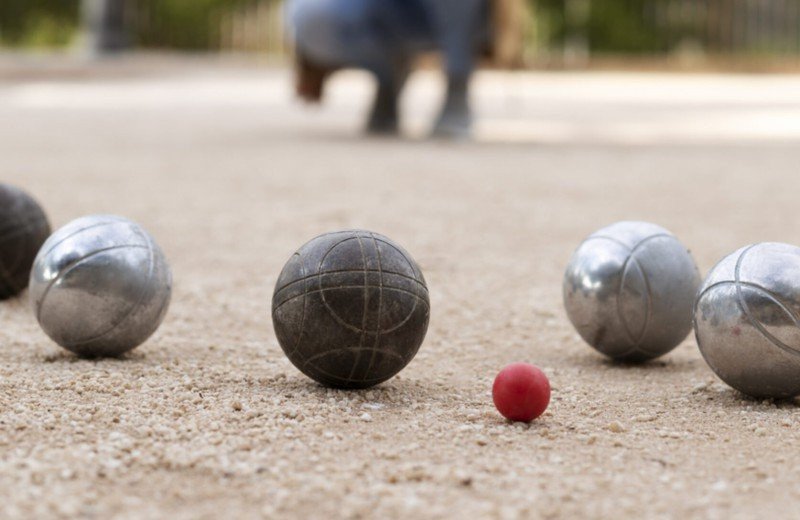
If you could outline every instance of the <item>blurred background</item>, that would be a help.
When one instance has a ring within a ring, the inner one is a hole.
[[[511,33],[518,48],[515,66],[538,68],[580,68],[585,67],[710,68],[758,70],[795,69],[800,68],[800,0],[524,0],[524,5],[514,15],[517,28]],[[99,49],[114,50],[126,49],[203,52],[252,53],[272,59],[284,58],[288,51],[283,27],[282,0],[1,0],[0,5],[0,45],[6,49],[29,50]]]

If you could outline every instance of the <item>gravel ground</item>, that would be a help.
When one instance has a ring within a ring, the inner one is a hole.
[[[650,220],[669,228],[692,250],[703,273],[725,254],[749,242],[771,240],[800,243],[797,195],[800,184],[800,77],[551,74],[483,75],[478,82],[479,139],[473,144],[418,141],[438,100],[434,76],[417,78],[406,101],[408,140],[367,140],[357,136],[369,86],[361,74],[346,74],[334,84],[327,107],[309,112],[290,102],[286,71],[194,61],[187,63],[57,67],[16,63],[17,73],[0,74],[0,179],[22,186],[40,199],[56,227],[87,213],[112,212],[136,219],[152,232],[171,260],[176,282],[171,312],[155,337],[122,360],[82,361],[53,345],[37,327],[25,296],[0,305],[0,517],[11,518],[82,516],[92,518],[278,518],[601,518],[732,518],[793,516],[800,496],[799,410],[796,403],[751,401],[720,383],[706,367],[691,337],[666,357],[639,367],[606,362],[580,341],[561,309],[562,271],[575,245],[595,228],[622,219]],[[426,342],[413,362],[396,378],[369,391],[348,392],[325,389],[304,378],[284,357],[274,337],[269,316],[271,291],[281,268],[295,248],[319,232],[352,227],[372,229],[399,241],[418,259],[431,289],[432,319]],[[512,361],[532,361],[547,371],[554,396],[547,414],[530,425],[509,424],[494,411],[489,390],[496,371]]]

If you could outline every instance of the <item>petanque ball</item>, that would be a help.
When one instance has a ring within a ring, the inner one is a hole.
[[[171,273],[163,252],[148,233],[135,222],[121,217],[106,215],[94,215],[77,219],[58,230],[45,242],[36,258],[31,275],[30,294],[36,318],[47,335],[61,346],[81,356],[118,356],[140,345],[156,331],[166,314],[171,296]]]
[[[800,248],[783,243],[760,243],[742,248],[722,259],[709,273],[698,293],[695,305],[694,320],[697,343],[704,358],[712,370],[727,384],[745,394],[760,398],[789,398],[800,394]]]
[[[30,272],[37,252],[50,233],[50,227],[46,215],[34,199],[18,188],[5,184],[0,184],[0,300],[8,299],[18,294],[28,286]]]
[[[429,321],[430,307],[427,286],[419,266],[403,248],[384,235],[362,230],[351,230],[324,234],[313,239],[304,245],[288,260],[277,281],[272,300],[272,318],[278,341],[291,362],[303,373],[322,384],[339,388],[366,388],[387,380],[402,370],[414,357],[423,341]]]
[[[612,359],[629,362],[640,362],[655,358],[672,350],[689,334],[692,324],[692,304],[701,279],[692,256],[676,237],[662,227],[646,222],[622,221],[604,228],[592,234],[577,248],[567,267],[563,284],[563,298],[568,317],[583,339],[598,351]]]

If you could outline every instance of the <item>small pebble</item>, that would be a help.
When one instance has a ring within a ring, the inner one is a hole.
[[[614,421],[607,426],[608,430],[614,433],[622,433],[626,431],[625,427],[619,422],[618,421]]]

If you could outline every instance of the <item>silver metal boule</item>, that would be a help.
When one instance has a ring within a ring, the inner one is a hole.
[[[81,356],[118,356],[140,345],[155,332],[166,314],[171,296],[171,273],[163,252],[146,231],[133,221],[118,216],[94,215],[74,220],[54,233],[44,244],[35,259],[30,281],[30,295],[37,320],[50,338],[63,347]]]
[[[620,361],[639,362],[658,357],[674,349],[691,332],[692,306],[701,279],[692,256],[676,237],[662,227],[646,222],[623,221],[598,230],[578,246],[567,267],[563,284],[563,298],[568,317],[583,339],[597,350],[609,357]]]
[[[712,269],[698,292],[694,312],[695,333],[701,353],[712,370],[727,384],[745,394],[760,398],[789,398],[800,394],[800,248],[783,243],[759,243],[742,248],[727,256]]]

